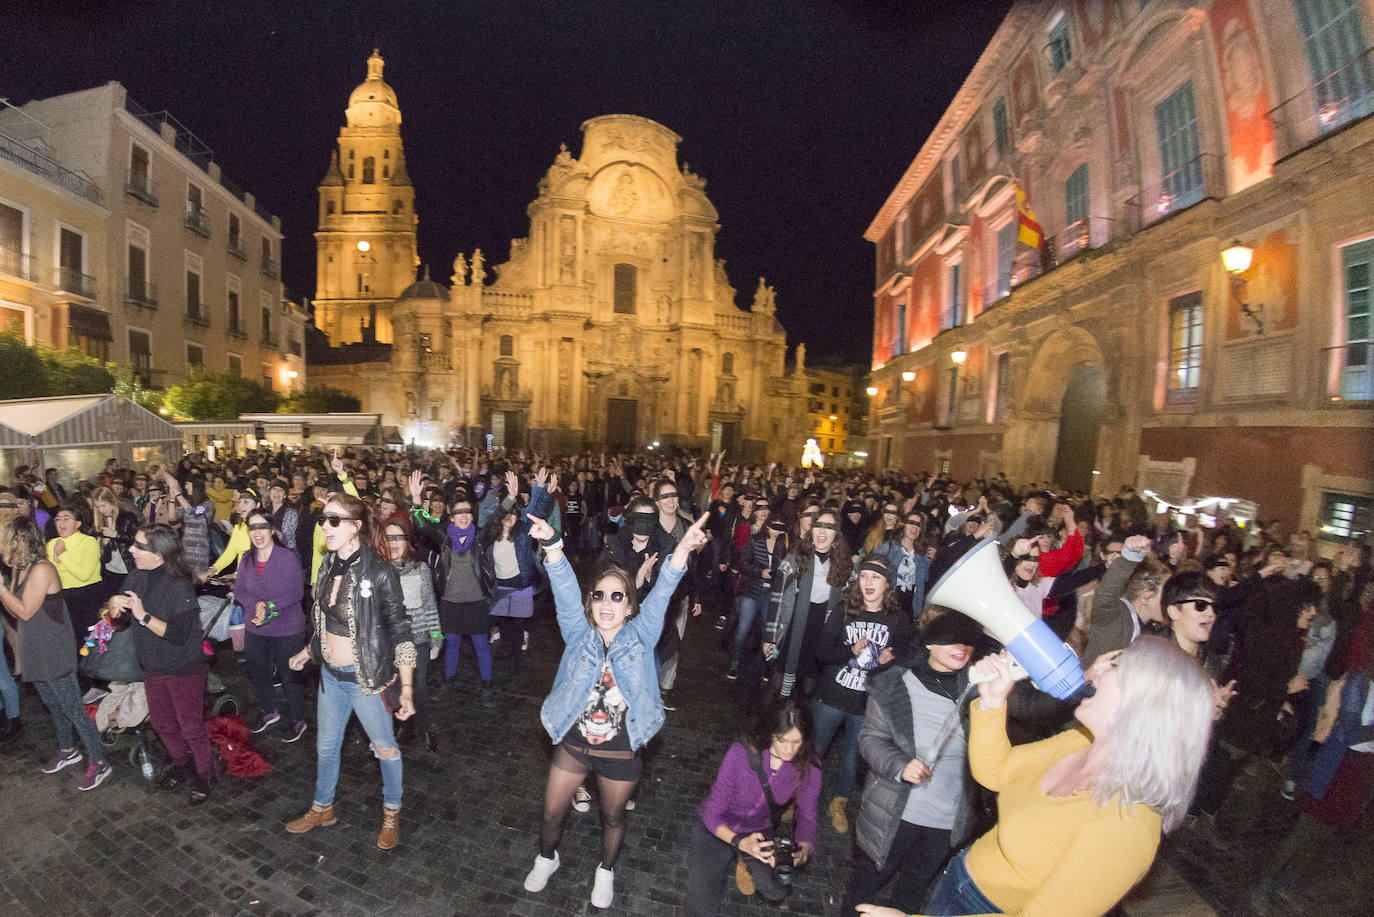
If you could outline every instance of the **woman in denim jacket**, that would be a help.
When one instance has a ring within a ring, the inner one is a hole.
[[[633,574],[615,566],[598,571],[593,589],[583,598],[560,539],[548,522],[529,514],[530,535],[544,546],[559,625],[566,645],[552,689],[541,708],[541,722],[556,746],[546,788],[538,856],[523,885],[527,891],[540,892],[560,864],[557,849],[575,791],[592,772],[598,776],[602,817],[602,852],[590,901],[598,908],[609,908],[613,899],[614,867],[623,838],[625,805],[637,783],[641,767],[638,750],[654,736],[664,721],[654,650],[662,630],[668,602],[685,571],[690,554],[708,542],[703,527],[709,515],[704,513],[683,535],[642,607],[636,601]]]

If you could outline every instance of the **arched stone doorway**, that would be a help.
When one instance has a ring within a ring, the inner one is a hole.
[[[1061,422],[1066,406],[1070,408],[1068,437],[1073,445],[1063,451],[1066,459],[1073,453],[1075,465],[1065,471],[1077,476],[1076,464],[1085,463],[1089,481],[1082,489],[1090,490],[1091,472],[1096,466],[1103,408],[1107,397],[1101,345],[1091,333],[1079,326],[1059,329],[1034,345],[1034,358],[1021,383],[1013,417],[1009,419],[1002,444],[1007,476],[1018,483],[1058,480],[1061,445]],[[1091,416],[1084,417],[1084,405],[1097,405]],[[1077,488],[1079,483],[1059,480],[1065,486]]]
[[[1099,436],[1106,393],[1106,378],[1101,366],[1084,363],[1074,368],[1062,398],[1054,469],[1052,480],[1064,488],[1087,493],[1092,491],[1092,472],[1096,466]]]

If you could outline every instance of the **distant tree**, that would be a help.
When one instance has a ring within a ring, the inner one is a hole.
[[[141,376],[136,373],[131,365],[106,364],[113,374],[114,382],[110,390],[114,394],[121,396],[153,412],[158,412],[163,404],[163,393],[145,388]]]
[[[105,393],[113,391],[116,381],[110,365],[86,355],[76,348],[70,347],[65,350],[46,353],[48,393],[52,395]],[[38,348],[41,355],[44,349]]]
[[[206,421],[232,420],[244,413],[270,413],[277,409],[280,397],[267,386],[232,374],[207,374],[194,370],[184,382],[169,387],[166,393],[165,406],[172,415],[179,419]]]
[[[338,389],[325,386],[309,386],[303,392],[293,393],[285,398],[277,409],[277,413],[292,414],[315,413],[353,413],[361,410],[361,403],[359,399]]]
[[[0,398],[9,399],[40,397],[49,395],[45,362],[35,349],[28,346],[22,338],[9,333],[0,333],[0,366],[4,367],[0,374]]]

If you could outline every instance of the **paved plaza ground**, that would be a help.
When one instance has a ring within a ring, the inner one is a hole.
[[[298,745],[282,745],[270,731],[255,743],[272,762],[273,772],[255,779],[224,778],[208,805],[191,809],[180,794],[155,791],[129,763],[122,743],[113,777],[93,793],[77,792],[75,767],[49,777],[37,769],[53,747],[51,723],[35,693],[24,690],[25,735],[0,752],[0,915],[177,915],[562,915],[595,913],[588,900],[599,851],[597,814],[573,815],[561,849],[563,866],[540,895],[524,892],[521,882],[532,861],[550,749],[537,710],[552,680],[561,646],[550,607],[538,604],[530,648],[515,674],[498,649],[497,702],[491,709],[477,704],[475,662],[464,658],[460,688],[435,711],[442,732],[437,756],[416,742],[405,747],[405,798],[399,847],[384,853],[373,846],[380,819],[380,775],[366,744],[346,742],[338,798],[339,824],[301,836],[288,835],[282,825],[309,807],[315,772],[314,730]],[[686,885],[688,838],[696,810],[736,729],[737,688],[723,677],[724,658],[708,612],[689,625],[675,711],[649,751],[636,810],[628,815],[626,844],[618,866],[614,912],[638,915],[678,915]],[[1248,882],[1296,813],[1277,793],[1277,776],[1265,769],[1246,779],[1259,784],[1264,805],[1229,850],[1219,851],[1188,829],[1169,841],[1155,873],[1125,907],[1132,915],[1247,915]],[[1374,849],[1367,833],[1334,847],[1310,883],[1269,909],[1268,914],[1353,915],[1370,913],[1369,880]],[[797,877],[792,895],[781,908],[739,895],[731,883],[721,912],[728,915],[799,914],[835,917],[848,878],[851,841],[831,829],[822,823],[817,857]],[[214,662],[232,694],[248,698],[247,680],[226,645]],[[831,752],[826,769],[828,791],[838,752]]]

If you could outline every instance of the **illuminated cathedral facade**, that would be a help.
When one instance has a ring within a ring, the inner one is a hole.
[[[332,346],[312,356],[312,381],[354,393],[407,443],[489,445],[557,452],[607,448],[684,447],[759,459],[797,460],[806,437],[804,353],[787,366],[784,332],[775,315],[775,291],[760,278],[750,310],[741,310],[714,246],[719,214],[704,192],[705,181],[677,160],[678,135],[647,118],[617,113],[587,120],[577,156],[563,146],[539,183],[527,237],[513,240],[505,263],[490,264],[480,250],[455,256],[447,285],[425,274],[417,281],[417,217],[401,139],[401,113],[393,89],[382,79],[383,61],[374,51],[366,80],[350,96],[346,122],[319,190],[315,322]]]

